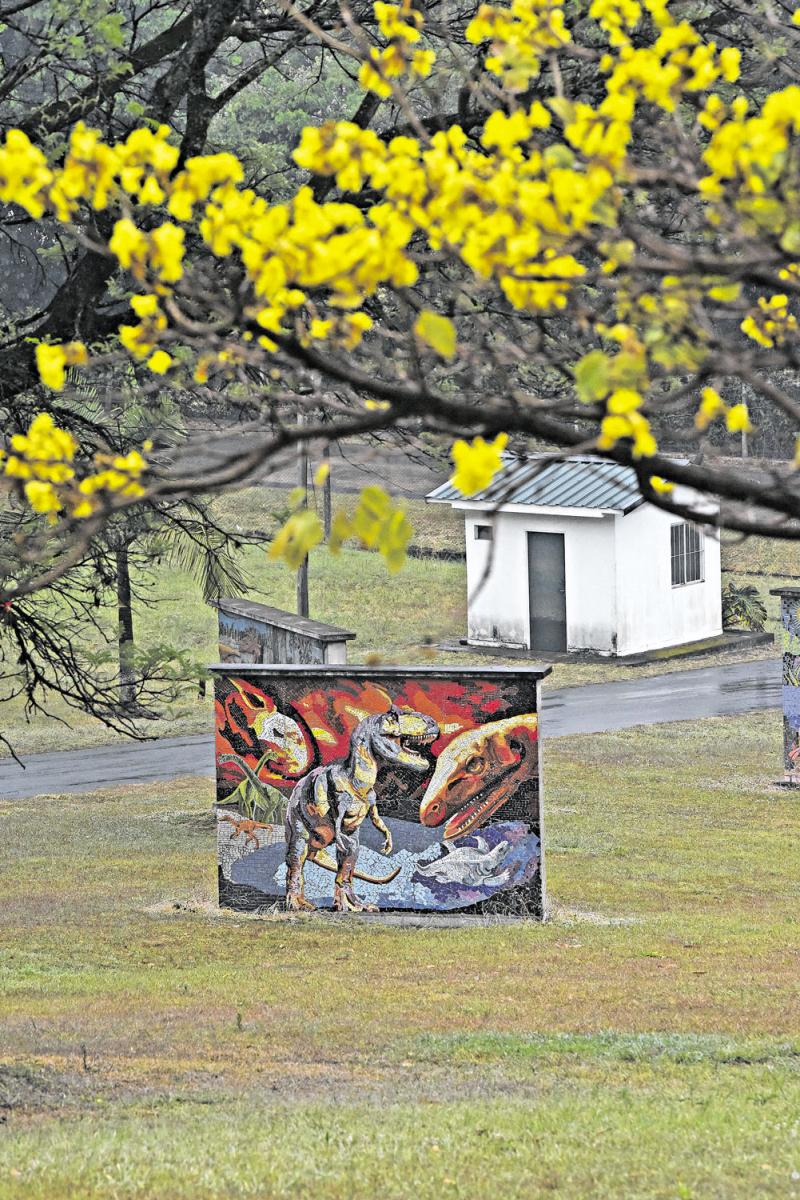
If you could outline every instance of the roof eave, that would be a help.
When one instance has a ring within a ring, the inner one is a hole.
[[[524,515],[530,513],[536,513],[547,516],[570,516],[597,519],[607,515],[624,515],[625,510],[621,508],[603,507],[587,507],[563,505],[543,505],[527,502],[502,504],[498,505],[490,501],[477,499],[462,499],[446,501],[433,501],[438,503],[445,502],[450,504],[452,508],[466,512],[484,512],[488,514],[501,514]]]

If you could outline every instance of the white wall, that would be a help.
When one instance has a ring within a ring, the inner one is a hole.
[[[699,640],[721,634],[721,607],[720,545],[718,537],[711,532],[704,535],[705,581],[673,587],[671,580],[671,552],[670,529],[680,519],[648,505],[642,505],[617,521],[617,558],[618,636],[617,653],[624,655]]]
[[[469,609],[468,636],[469,641],[491,642],[528,647],[530,629],[527,542],[527,532],[563,533],[565,537],[567,640],[569,649],[591,649],[613,654],[616,622],[615,563],[615,520],[613,516],[548,516],[536,513],[500,513],[495,516],[468,509],[465,513]],[[475,524],[493,524],[494,542],[475,540]],[[491,574],[479,588],[490,553],[492,557]]]
[[[602,653],[626,655],[716,636],[721,633],[721,588],[719,539],[711,532],[704,534],[705,581],[672,588],[670,528],[678,519],[645,504],[624,516],[550,516],[534,512],[504,512],[494,515],[470,509],[465,511],[468,595],[468,640],[528,647],[530,631],[527,532],[564,533],[565,542],[567,641],[569,650],[591,649]],[[493,542],[475,540],[475,524],[493,524]],[[491,553],[492,561],[490,576],[479,586]]]

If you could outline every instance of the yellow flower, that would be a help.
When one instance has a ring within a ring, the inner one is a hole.
[[[631,389],[624,388],[615,390],[608,399],[607,404],[608,412],[615,415],[626,415],[639,409],[643,402],[642,395]]]
[[[531,133],[531,125],[526,115],[521,110],[517,110],[508,117],[502,110],[497,109],[487,118],[481,138],[481,144],[488,149],[496,147],[502,152],[506,152],[529,138]]]
[[[83,342],[73,342],[62,345],[50,345],[40,342],[36,347],[35,354],[38,372],[43,383],[52,390],[61,390],[66,380],[66,366],[84,366],[88,360],[88,354]]]
[[[451,447],[451,458],[456,466],[450,480],[451,484],[464,495],[472,495],[488,486],[502,466],[502,454],[508,442],[508,435],[500,432],[493,441],[488,443],[479,435],[470,443],[458,438]]]
[[[173,360],[169,354],[163,350],[159,349],[154,352],[147,360],[147,365],[152,372],[159,374],[163,374],[168,370],[171,365]]]
[[[752,316],[747,316],[741,323],[740,327],[743,332],[753,340],[767,348],[771,348],[775,345],[774,340],[764,333],[758,324]]]
[[[728,431],[732,433],[737,432],[749,433],[753,431],[753,427],[750,421],[747,405],[743,403],[737,403],[728,410],[726,417],[726,426]]]
[[[138,197],[139,203],[145,205],[151,204],[158,205],[162,203],[167,196],[158,181],[154,176],[148,175],[143,185],[141,186]]]
[[[701,403],[695,416],[695,425],[698,430],[703,431],[718,417],[726,413],[727,407],[719,394],[714,388],[707,387],[702,390]]]
[[[144,323],[136,326],[120,325],[118,332],[120,341],[132,356],[138,359],[145,359],[150,355],[155,346],[151,331]]]
[[[139,318],[144,318],[155,315],[159,310],[159,305],[157,296],[153,294],[133,295],[130,301],[131,307]]]
[[[56,490],[51,483],[32,480],[24,484],[25,495],[30,505],[36,512],[45,514],[56,513],[63,507],[62,503]]]
[[[122,218],[116,222],[109,243],[109,249],[117,258],[123,268],[136,270],[141,268],[147,252],[147,238],[129,218]]]
[[[344,316],[341,321],[342,331],[340,340],[346,349],[353,349],[361,343],[364,333],[369,331],[373,325],[372,319],[366,312],[354,312]]]
[[[603,418],[601,425],[601,431],[597,443],[599,449],[611,449],[619,440],[632,436],[632,427],[628,417],[619,415],[611,415]]]
[[[36,348],[36,360],[38,372],[43,383],[52,390],[62,390],[66,379],[66,359],[62,347],[39,343]]]
[[[175,282],[181,279],[183,272],[182,262],[184,251],[184,241],[185,235],[183,229],[170,223],[165,223],[152,231],[149,238],[152,247],[150,258],[153,267],[164,282]]]
[[[50,413],[39,413],[33,418],[27,432],[13,435],[10,440],[12,452],[5,461],[5,474],[12,479],[25,480],[24,489],[27,500],[35,512],[46,514],[51,523],[55,523],[55,515],[63,506],[59,488],[74,479],[75,472],[72,464],[78,444],[68,432],[56,426]]]
[[[411,60],[410,67],[412,74],[425,78],[429,76],[436,59],[435,51],[424,49],[414,51]]]
[[[6,135],[5,143],[0,149],[0,200],[5,203],[14,203],[20,205],[37,221],[45,212],[45,190],[53,180],[53,174],[47,165],[46,158],[38,148],[33,146],[25,133],[17,129],[10,129]]]

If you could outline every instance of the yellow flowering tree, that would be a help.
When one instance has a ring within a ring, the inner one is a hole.
[[[800,406],[787,382],[796,366],[800,235],[800,89],[793,82],[800,32],[792,13],[759,12],[692,24],[687,6],[662,0],[515,0],[478,4],[459,25],[426,15],[409,0],[369,5],[332,27],[315,8],[301,12],[286,1],[286,18],[303,38],[350,61],[363,93],[355,118],[308,123],[291,153],[299,185],[278,201],[252,184],[244,158],[228,149],[196,154],[155,104],[125,136],[109,136],[81,118],[55,152],[20,126],[8,130],[0,148],[0,199],[41,228],[78,239],[127,306],[94,341],[76,320],[68,338],[42,337],[31,349],[47,399],[25,428],[10,429],[0,470],[44,521],[71,529],[147,499],[229,487],[293,443],[396,428],[437,433],[452,447],[454,482],[468,494],[493,477],[510,434],[634,465],[646,496],[688,517],[694,513],[691,489],[721,498],[721,521],[735,528],[795,534],[800,505],[795,461],[760,474],[733,469],[725,457],[754,426],[752,409],[800,425]],[[200,471],[161,463],[139,445],[112,456],[82,455],[72,432],[52,411],[72,372],[92,372],[117,359],[128,361],[147,387],[168,388],[216,405],[245,394],[258,431],[251,448],[220,455]],[[312,514],[296,512],[275,547],[292,562],[321,536]],[[381,525],[394,540],[375,542],[396,565],[407,527],[390,506]],[[771,77],[765,78],[759,20],[775,31]],[[339,525],[362,536],[352,516]]]

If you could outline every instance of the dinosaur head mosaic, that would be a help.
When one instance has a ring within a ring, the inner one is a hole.
[[[281,903],[294,910],[331,907],[344,911],[387,909],[423,911],[511,911],[542,915],[539,741],[539,671],[462,671],[449,676],[438,670],[380,671],[363,668],[288,668],[229,664],[216,670],[217,797],[221,904],[250,909]]]

